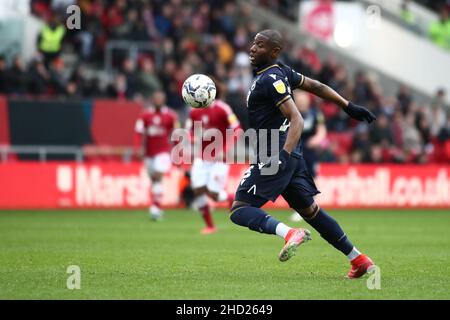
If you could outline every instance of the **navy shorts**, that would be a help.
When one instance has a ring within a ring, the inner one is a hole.
[[[311,175],[308,171],[307,166],[303,157],[291,156],[288,164],[284,170],[279,169],[277,173],[273,175],[261,175],[258,165],[253,165],[245,172],[236,192],[235,201],[244,202],[256,207],[261,207],[268,201],[275,201],[281,194],[291,207],[302,208],[308,208],[313,202],[313,197],[321,192],[317,188]]]

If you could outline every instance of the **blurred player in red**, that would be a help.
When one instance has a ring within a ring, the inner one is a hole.
[[[143,149],[144,162],[151,181],[151,195],[152,203],[149,209],[149,213],[152,220],[158,220],[163,217],[163,212],[161,208],[161,201],[163,192],[162,181],[163,176],[171,169],[172,164],[170,154],[172,146],[170,140],[171,133],[174,129],[179,127],[177,114],[165,105],[166,97],[164,91],[156,91],[153,95],[151,101],[151,106],[145,110],[136,123],[135,127],[136,139],[136,146]]]
[[[220,91],[219,83],[215,81],[217,89],[216,99],[208,108],[202,109],[191,109],[190,116],[187,122],[187,127],[194,136],[194,143],[201,143],[201,155],[194,153],[194,159],[191,171],[191,184],[194,194],[194,198],[192,207],[200,212],[207,226],[202,229],[202,234],[210,234],[217,231],[211,215],[211,209],[208,203],[208,197],[217,202],[223,202],[227,201],[230,205],[232,201],[232,196],[225,191],[225,185],[228,177],[229,167],[225,162],[227,151],[234,144],[235,139],[227,145],[226,136],[227,129],[236,130],[240,128],[239,121],[229,105],[220,99]],[[223,137],[221,150],[211,150],[211,144],[216,140],[212,138],[213,132],[218,133]],[[199,140],[194,131],[200,124],[202,132],[202,141],[197,141]]]

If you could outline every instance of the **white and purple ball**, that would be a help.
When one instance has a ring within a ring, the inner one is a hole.
[[[194,74],[186,79],[182,87],[182,96],[185,103],[190,106],[194,108],[206,108],[211,105],[214,100],[216,96],[216,88],[215,84],[212,79],[205,75],[201,74]]]

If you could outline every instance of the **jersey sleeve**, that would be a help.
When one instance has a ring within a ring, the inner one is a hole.
[[[290,92],[289,88],[290,88],[289,84],[280,76],[275,74],[271,74],[264,78],[264,83],[269,100],[274,106],[278,107],[284,102],[291,98]]]
[[[294,90],[301,87],[303,84],[305,80],[305,76],[301,73],[297,72],[289,66],[280,63],[281,68],[284,72],[285,73],[289,83],[292,90]]]
[[[305,76],[304,75],[299,73],[292,69],[291,68],[289,79],[289,81],[293,90],[301,87],[303,84],[305,80]]]

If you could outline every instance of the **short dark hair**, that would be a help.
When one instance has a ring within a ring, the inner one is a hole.
[[[276,47],[280,47],[278,48],[283,49],[284,45],[284,40],[280,32],[276,30],[271,29],[267,29],[259,32],[257,33],[259,34],[267,38],[268,38],[270,45],[275,48]]]

